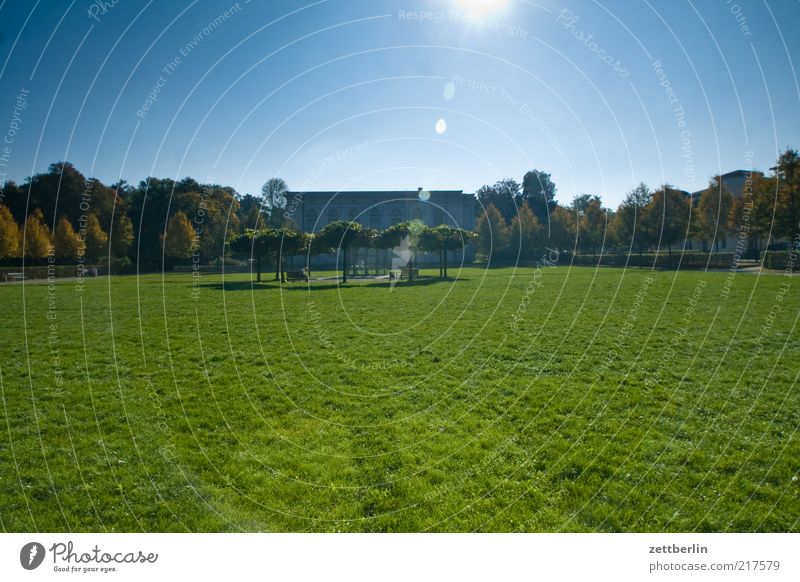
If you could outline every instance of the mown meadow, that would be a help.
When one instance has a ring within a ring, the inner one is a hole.
[[[800,279],[739,273],[546,267],[451,270],[451,280],[439,280],[431,270],[413,284],[372,281],[252,284],[248,276],[145,275],[90,279],[79,290],[75,280],[0,285],[0,528],[11,531],[797,531],[800,514],[800,392],[796,383],[800,367]]]

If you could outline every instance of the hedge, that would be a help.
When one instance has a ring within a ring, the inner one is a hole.
[[[643,253],[640,257],[639,253],[614,253],[594,256],[590,255],[563,255],[558,264],[565,265],[587,266],[636,267],[643,267],[665,269],[683,268],[688,269],[703,269],[707,268],[720,269],[728,269],[737,265],[743,258],[733,253],[683,252],[675,251],[671,256],[667,253]]]
[[[787,251],[767,251],[762,253],[761,259],[763,267],[768,269],[785,270],[791,269],[794,272],[798,262],[798,249],[797,248]]]

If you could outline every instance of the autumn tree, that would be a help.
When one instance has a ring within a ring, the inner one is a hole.
[[[777,194],[774,233],[776,237],[782,237],[792,239],[800,233],[800,155],[795,149],[789,149],[781,153],[774,170],[777,183]]]
[[[671,262],[672,246],[686,239],[691,209],[687,197],[680,191],[675,189],[668,185],[665,185],[653,193],[652,199],[644,211],[643,222],[647,230],[651,232],[655,243],[660,247],[667,247]]]
[[[519,256],[524,259],[532,259],[535,253],[541,249],[542,224],[532,210],[526,201],[519,209],[518,214],[513,218],[510,229],[510,244],[511,248],[517,247],[519,252]]]
[[[607,221],[607,212],[602,206],[602,202],[599,196],[586,194],[573,199],[573,209],[577,231],[577,245],[583,252],[590,251],[594,261],[598,250],[602,244],[605,236]]]
[[[54,231],[54,239],[55,253],[57,257],[70,260],[74,260],[78,257],[80,246],[78,236],[69,220],[66,216],[61,216],[58,221]]]
[[[695,224],[694,231],[700,239],[708,243],[713,243],[718,251],[720,237],[724,240],[727,236],[726,232],[733,200],[731,194],[722,184],[720,176],[716,176],[710,180],[708,187],[702,192],[698,205],[693,211]]]
[[[508,248],[510,241],[510,231],[503,216],[493,204],[489,204],[485,209],[484,213],[478,218],[475,230],[477,234],[477,250],[484,257],[490,261],[493,256],[496,257],[500,255]]]
[[[650,246],[651,237],[642,219],[645,210],[652,201],[652,193],[644,183],[640,184],[627,193],[623,201],[619,206],[612,221],[614,237],[617,243],[630,249],[634,248],[638,250],[641,261],[644,250]]]
[[[0,205],[0,258],[16,256],[19,251],[20,239],[20,233],[19,228],[8,207],[4,205]]]
[[[110,235],[110,247],[111,255],[115,257],[122,257],[126,256],[134,239],[133,225],[131,219],[123,212],[118,212],[113,218]]]
[[[576,218],[574,213],[568,208],[562,205],[558,205],[552,209],[550,216],[550,222],[543,227],[543,237],[547,245],[556,250],[563,250],[570,249],[574,250],[576,241]]]
[[[163,251],[165,256],[176,259],[185,259],[191,257],[194,245],[195,232],[186,216],[183,212],[177,211],[169,220],[167,228],[165,233],[162,237]]]
[[[50,252],[52,241],[51,233],[44,221],[44,217],[41,210],[37,207],[26,219],[23,229],[23,246],[24,256],[33,259],[40,259],[48,256]]]

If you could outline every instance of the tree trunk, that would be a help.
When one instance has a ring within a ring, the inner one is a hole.
[[[261,283],[261,256],[260,254],[256,256],[257,280],[258,281],[256,282]]]
[[[444,278],[448,278],[448,254],[447,256],[448,251],[444,249],[443,253],[444,259]]]
[[[444,254],[443,256],[444,251],[441,249],[439,249],[439,269],[440,273],[439,276],[440,278],[444,278]]]
[[[342,250],[343,254],[343,283],[347,283],[347,248],[343,246]]]
[[[279,262],[280,280],[281,284],[286,282],[285,277],[284,262],[282,254],[280,254],[279,257]]]
[[[280,279],[280,270],[281,268],[279,256],[276,259],[275,280],[275,281],[279,281]]]

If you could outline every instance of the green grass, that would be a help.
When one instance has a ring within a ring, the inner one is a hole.
[[[0,286],[0,386],[0,526],[3,530],[86,531],[797,531],[800,514],[800,398],[796,381],[800,365],[800,280],[774,276],[736,275],[726,295],[726,273],[550,268],[541,270],[463,270],[456,281],[422,280],[414,284],[355,283],[341,287],[330,281],[279,287],[272,282],[253,288],[245,275],[203,277],[194,297],[191,275],[151,276],[88,280],[79,294],[73,282]]]

